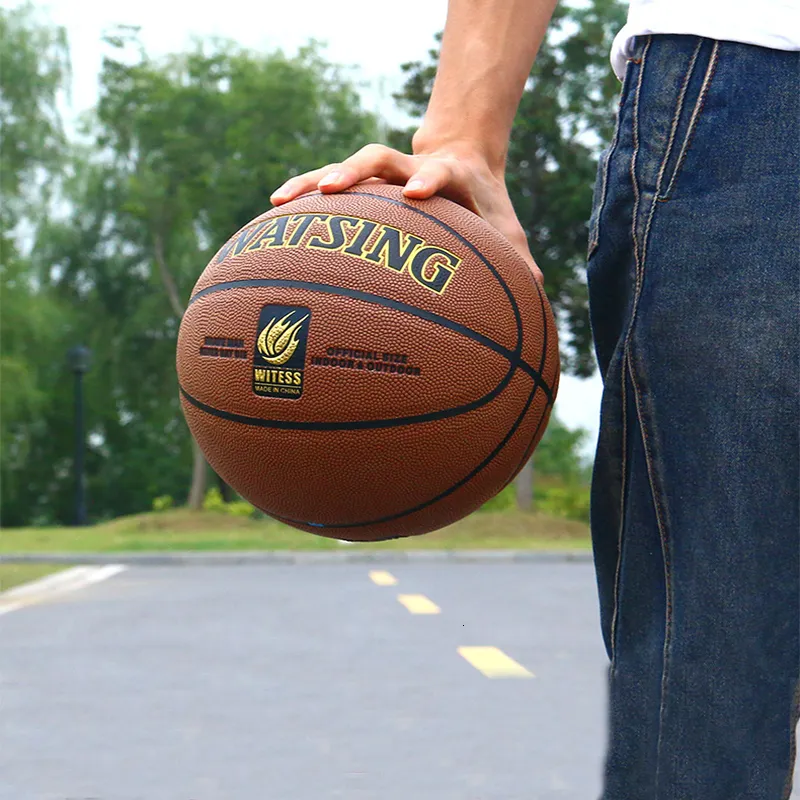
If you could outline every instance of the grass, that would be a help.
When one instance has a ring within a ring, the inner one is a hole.
[[[260,520],[207,511],[193,512],[184,508],[126,516],[97,525],[84,527],[7,528],[0,530],[0,553],[73,552],[268,550],[338,550],[344,546],[337,541],[296,530],[272,520]],[[423,536],[372,543],[355,543],[353,548],[375,550],[458,549],[587,549],[589,545],[588,526],[580,522],[531,513],[506,511],[476,513],[442,530]]]
[[[21,584],[29,582],[44,576],[68,568],[63,565],[31,564],[0,564],[0,592],[4,591]]]

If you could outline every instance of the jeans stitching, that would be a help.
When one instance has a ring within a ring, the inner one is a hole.
[[[647,238],[649,234],[656,203],[651,203],[640,252],[637,231],[641,197],[636,170],[639,147],[639,104],[646,59],[651,41],[649,37],[643,53],[633,110],[633,153],[630,169],[635,198],[632,219],[632,234],[636,267],[636,282],[631,317],[624,345],[629,372],[633,386],[633,393],[642,438],[649,483],[662,545],[662,555],[664,562],[666,594],[665,637],[662,664],[661,698],[659,712],[659,732],[657,754],[660,751],[668,669],[669,647],[671,643],[672,608],[672,586],[671,565],[661,503],[655,485],[651,446],[644,426],[641,393],[636,377],[631,354],[631,341],[643,284]],[[657,795],[660,764],[657,759],[655,783]],[[615,596],[615,617],[617,612],[618,598]],[[662,163],[662,175],[665,168]]]
[[[675,110],[673,116],[669,137],[657,179],[655,193],[656,197],[660,197],[660,191],[669,158],[674,146],[677,129],[691,78],[694,72],[698,56],[704,40],[700,39],[697,44],[693,53],[682,84]],[[647,237],[645,233],[645,242]]]
[[[664,202],[668,200],[674,188],[675,183],[680,173],[688,152],[699,118],[705,103],[712,79],[715,73],[719,57],[719,41],[714,41],[712,52],[700,92],[691,116],[687,132],[675,167],[665,193],[660,195],[657,188],[656,195],[658,200]]]
[[[614,675],[616,667],[616,637],[619,609],[619,591],[623,546],[623,539],[626,493],[627,471],[627,401],[625,361],[627,356],[623,353],[621,364],[621,390],[622,438],[621,481],[618,541],[618,551],[614,585],[614,599],[610,638],[611,650],[611,670]]]
[[[642,441],[652,500],[661,542],[665,579],[665,635],[662,660],[662,673],[658,740],[656,752],[655,800],[658,796],[660,765],[661,739],[663,730],[663,718],[667,696],[667,685],[669,674],[669,655],[672,638],[673,614],[672,569],[669,543],[670,539],[667,532],[666,515],[662,496],[657,487],[655,477],[655,468],[651,442],[646,429],[641,393],[633,365],[632,344],[628,351],[628,366],[633,388],[634,398]]]
[[[609,166],[617,145],[618,139],[620,120],[619,110],[612,140],[601,167],[601,191],[597,206],[594,223],[590,232],[590,238],[587,256],[587,261],[594,252],[599,242],[600,220],[606,201],[608,182]]]
[[[632,235],[634,255],[636,270],[636,283],[634,291],[634,305],[625,342],[626,347],[633,325],[639,289],[640,277],[640,262],[638,238],[636,228],[636,224],[641,198],[636,173],[636,165],[639,148],[639,128],[638,115],[641,90],[644,72],[644,63],[652,40],[649,36],[642,55],[642,63],[639,72],[636,90],[634,97],[632,126],[633,138],[633,149],[630,168],[631,177],[634,194],[634,206],[632,216]]]
[[[613,599],[613,610],[611,628],[611,659],[613,672],[616,662],[616,634],[619,612],[620,579],[622,556],[622,545],[624,530],[625,491],[627,467],[627,418],[626,399],[625,356],[635,313],[634,309],[624,343],[621,372],[623,449],[622,453],[620,517],[618,536],[618,546]],[[649,36],[639,60],[640,68],[633,100],[633,150],[630,171],[635,198],[633,214],[632,233],[636,266],[636,283],[635,294],[638,294],[639,278],[638,247],[636,232],[636,219],[639,203],[639,194],[635,168],[639,146],[638,129],[638,111],[645,61],[650,45],[651,38]]]

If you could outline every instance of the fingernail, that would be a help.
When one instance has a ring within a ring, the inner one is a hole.
[[[288,187],[288,183],[281,186],[272,193],[270,197],[273,198],[283,198],[289,194]]]
[[[425,185],[423,181],[418,179],[414,179],[409,182],[405,187],[405,191],[418,191],[424,189]]]
[[[342,177],[341,173],[335,171],[330,173],[324,177],[319,181],[318,186],[327,186],[332,185],[340,181]]]

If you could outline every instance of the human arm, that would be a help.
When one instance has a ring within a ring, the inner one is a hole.
[[[372,177],[404,186],[404,194],[411,199],[424,199],[438,193],[457,202],[484,218],[508,238],[529,264],[539,280],[543,279],[530,253],[524,232],[516,217],[505,186],[505,166],[511,127],[526,81],[558,0],[450,0],[436,77],[423,123],[412,139],[413,156],[381,145],[371,143],[340,164],[332,164],[290,179],[271,196],[277,206],[309,191],[337,192]]]

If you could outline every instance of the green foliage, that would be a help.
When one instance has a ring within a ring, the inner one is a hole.
[[[591,469],[581,454],[589,433],[583,429],[569,429],[553,414],[533,457],[534,509],[554,516],[588,522],[589,489]],[[511,512],[517,510],[516,487],[513,482],[481,507],[481,511]]]
[[[154,498],[152,505],[152,511],[164,511],[173,507],[173,498],[167,494]]]
[[[143,49],[133,28],[122,28],[109,35],[100,77],[99,104],[81,120],[82,143],[66,141],[55,100],[70,87],[66,34],[27,4],[12,10],[0,9],[0,160],[0,298],[0,384],[0,518],[5,526],[69,521],[73,502],[73,380],[65,352],[78,341],[92,348],[92,366],[84,381],[88,435],[86,461],[90,517],[95,521],[184,502],[192,473],[190,439],[181,415],[174,369],[175,342],[182,309],[196,279],[221,241],[267,208],[269,192],[288,176],[343,158],[377,135],[375,118],[361,109],[354,84],[313,45],[292,58],[280,52],[258,54],[221,40],[200,42],[189,51],[155,61]],[[613,117],[609,110],[618,87],[607,65],[610,32],[618,26],[620,5],[612,0],[596,0],[580,11],[561,7],[553,35],[541,53],[518,114],[509,161],[509,184],[535,254],[547,276],[549,294],[566,325],[565,367],[576,372],[589,371],[585,289],[580,271],[595,151],[591,136],[606,137]],[[554,419],[533,459],[536,500],[577,516],[579,499],[546,492],[558,486],[587,486],[587,468],[579,459],[580,433],[565,431]],[[435,52],[428,64],[407,65],[403,102],[418,113],[424,107],[435,67]],[[222,504],[224,513],[245,516],[261,514],[241,500]],[[511,486],[487,504],[498,510],[514,505]],[[408,145],[407,131],[391,132],[392,143]]]
[[[38,214],[45,210],[47,201],[58,179],[58,170],[63,164],[66,144],[61,120],[56,107],[56,98],[67,87],[70,76],[70,63],[65,29],[44,21],[29,2],[12,9],[0,8],[0,164],[0,236],[2,240],[0,262],[5,263],[11,243],[8,237],[23,215],[35,206]],[[42,182],[42,171],[46,171],[48,180]]]
[[[221,492],[217,487],[212,487],[206,494],[203,503],[203,510],[207,511],[223,513],[238,517],[256,517],[256,509],[248,502],[241,500],[232,501],[226,503],[223,498]]]
[[[624,22],[626,9],[619,0],[591,0],[586,7],[559,6],[536,60],[514,122],[507,161],[506,180],[515,209],[528,236],[531,250],[544,274],[546,292],[563,326],[562,367],[568,372],[587,377],[594,369],[588,313],[588,300],[584,273],[587,230],[595,172],[597,144],[610,138],[619,86],[608,61],[612,39]],[[427,105],[436,71],[439,50],[431,50],[428,62],[405,63],[406,84],[397,99],[411,113],[421,117]],[[393,145],[406,150],[410,144],[410,131],[395,131],[389,138]]]
[[[554,517],[560,517],[588,523],[589,519],[589,511],[590,491],[588,486],[580,484],[555,484],[551,485],[534,486],[534,497],[536,510]]]
[[[556,479],[564,483],[574,483],[589,484],[591,468],[582,454],[589,432],[582,428],[568,429],[554,413],[552,414],[548,426],[533,456],[534,471],[536,476]]]
[[[183,502],[189,488],[192,458],[189,435],[181,415],[174,365],[176,337],[185,298],[211,255],[233,232],[266,209],[270,191],[289,174],[343,158],[374,135],[375,119],[360,109],[355,87],[313,47],[291,58],[279,53],[255,54],[223,40],[198,44],[193,50],[156,62],[145,53],[132,29],[121,29],[107,39],[111,49],[101,68],[99,107],[82,118],[83,143],[66,145],[56,168],[49,145],[36,160],[19,159],[12,177],[4,160],[3,189],[21,196],[33,168],[59,180],[62,214],[49,216],[41,194],[15,206],[34,235],[30,257],[20,258],[10,237],[3,260],[2,460],[1,518],[4,526],[67,521],[72,515],[73,381],[64,354],[80,340],[93,351],[92,367],[85,379],[86,417],[89,436],[86,462],[90,518],[97,520],[148,509],[156,497],[168,495]],[[23,17],[13,39],[30,60],[14,54],[14,85],[4,92],[0,106],[14,125],[28,120],[14,139],[55,143],[60,128],[54,98],[68,75],[53,68],[45,40],[61,41],[55,27],[44,36],[31,18]],[[37,109],[30,110],[16,84],[40,93]],[[3,10],[2,24],[12,24]]]
[[[496,495],[484,504],[479,510],[482,512],[508,512],[515,511],[517,507],[515,488],[513,483],[504,488]]]

